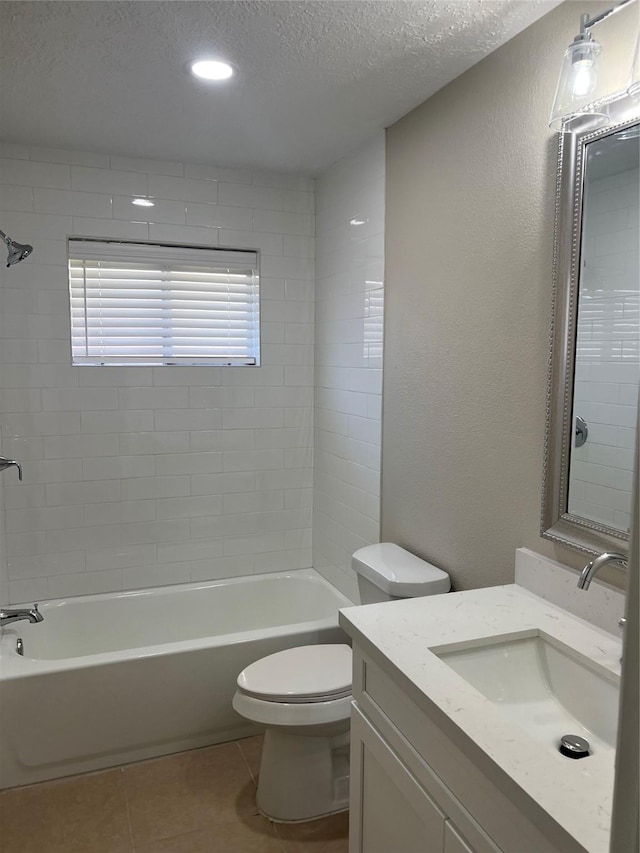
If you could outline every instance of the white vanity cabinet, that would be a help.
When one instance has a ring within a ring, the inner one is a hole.
[[[464,744],[453,730],[447,717],[434,708],[420,707],[411,695],[410,684],[381,661],[374,660],[374,649],[364,650],[354,643],[354,698],[351,733],[351,784],[350,853],[561,853],[576,853],[584,849],[530,801],[517,786],[501,773],[470,743]]]
[[[445,816],[413,775],[397,756],[383,738],[367,720],[358,708],[354,707],[352,715],[351,742],[352,789],[351,821],[354,831],[351,841],[351,853],[389,853],[393,851],[431,851],[439,853],[443,852]]]
[[[402,761],[355,704],[352,715],[351,742],[352,781],[351,794],[351,826],[350,853],[486,853],[499,853],[499,848],[493,844],[488,837],[480,838],[480,847],[472,848],[462,834],[427,792],[419,780]],[[473,836],[483,835],[479,827],[472,827]]]
[[[444,830],[444,853],[473,853],[472,848],[467,844],[451,821],[446,820]]]

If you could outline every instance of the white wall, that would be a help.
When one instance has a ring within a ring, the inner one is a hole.
[[[4,605],[9,599],[9,594],[7,568],[5,541],[4,497],[2,488],[0,485],[0,604]],[[0,291],[0,316],[2,311],[2,297]]]
[[[569,512],[629,531],[632,494],[635,435],[640,369],[639,214],[639,170],[631,169],[590,181],[587,188],[585,205],[586,215],[576,353],[576,381],[574,399],[574,415],[580,415],[587,421],[589,432],[586,444],[572,450],[571,478],[569,500]]]
[[[348,595],[358,601],[355,577],[350,567],[351,555],[358,547],[379,541],[380,436],[382,376],[382,323],[384,283],[384,138],[382,134],[369,146],[339,161],[316,181],[316,282],[314,511],[313,516],[313,561],[315,568]]]
[[[2,309],[0,332],[0,452],[24,462],[24,484],[17,484],[13,470],[3,474],[10,601],[23,601],[310,566],[313,369],[313,182],[307,178],[6,145],[1,163],[0,226],[16,240],[34,244],[33,257],[1,273]],[[165,367],[159,368],[71,367],[65,239],[70,235],[258,248],[261,252],[262,322],[262,364],[260,368]],[[148,209],[130,206],[132,195],[154,195],[157,205]]]
[[[568,549],[548,543],[539,533],[542,484],[549,325],[552,305],[554,200],[558,137],[547,128],[561,57],[576,30],[576,4],[566,2],[517,35],[387,130],[385,360],[382,466],[382,537],[399,543],[450,572],[457,590],[513,582],[515,548],[525,546],[567,564],[578,566],[584,558]]]

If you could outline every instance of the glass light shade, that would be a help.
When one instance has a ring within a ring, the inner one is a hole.
[[[549,127],[558,132],[569,133],[579,133],[601,127],[609,123],[609,115],[606,106],[597,100],[598,77],[597,72],[597,59],[601,51],[601,44],[589,36],[578,36],[565,52],[549,122]]]

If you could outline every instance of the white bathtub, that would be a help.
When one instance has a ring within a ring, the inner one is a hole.
[[[279,650],[309,643],[346,641],[337,621],[338,608],[352,604],[312,569],[291,572],[118,593],[48,601],[41,604],[43,623],[17,622],[2,630],[0,641],[0,788],[36,782],[211,744],[251,734],[254,730],[234,712],[231,705],[237,674],[252,661]],[[15,651],[18,636],[24,641],[24,656]]]

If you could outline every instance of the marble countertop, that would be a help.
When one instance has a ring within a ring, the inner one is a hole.
[[[462,743],[467,736],[568,833],[589,852],[604,853],[609,848],[614,772],[614,750],[595,752],[585,761],[570,761],[550,747],[546,749],[501,715],[495,704],[474,689],[429,649],[434,647],[538,629],[615,674],[620,674],[621,640],[516,585],[508,585],[456,593],[348,608],[340,611],[340,624],[352,638],[374,654],[378,662],[392,674],[395,669],[411,681],[415,688],[412,699],[424,697],[427,709],[431,702],[447,715],[460,731]],[[518,741],[518,750],[513,748],[513,738]]]

